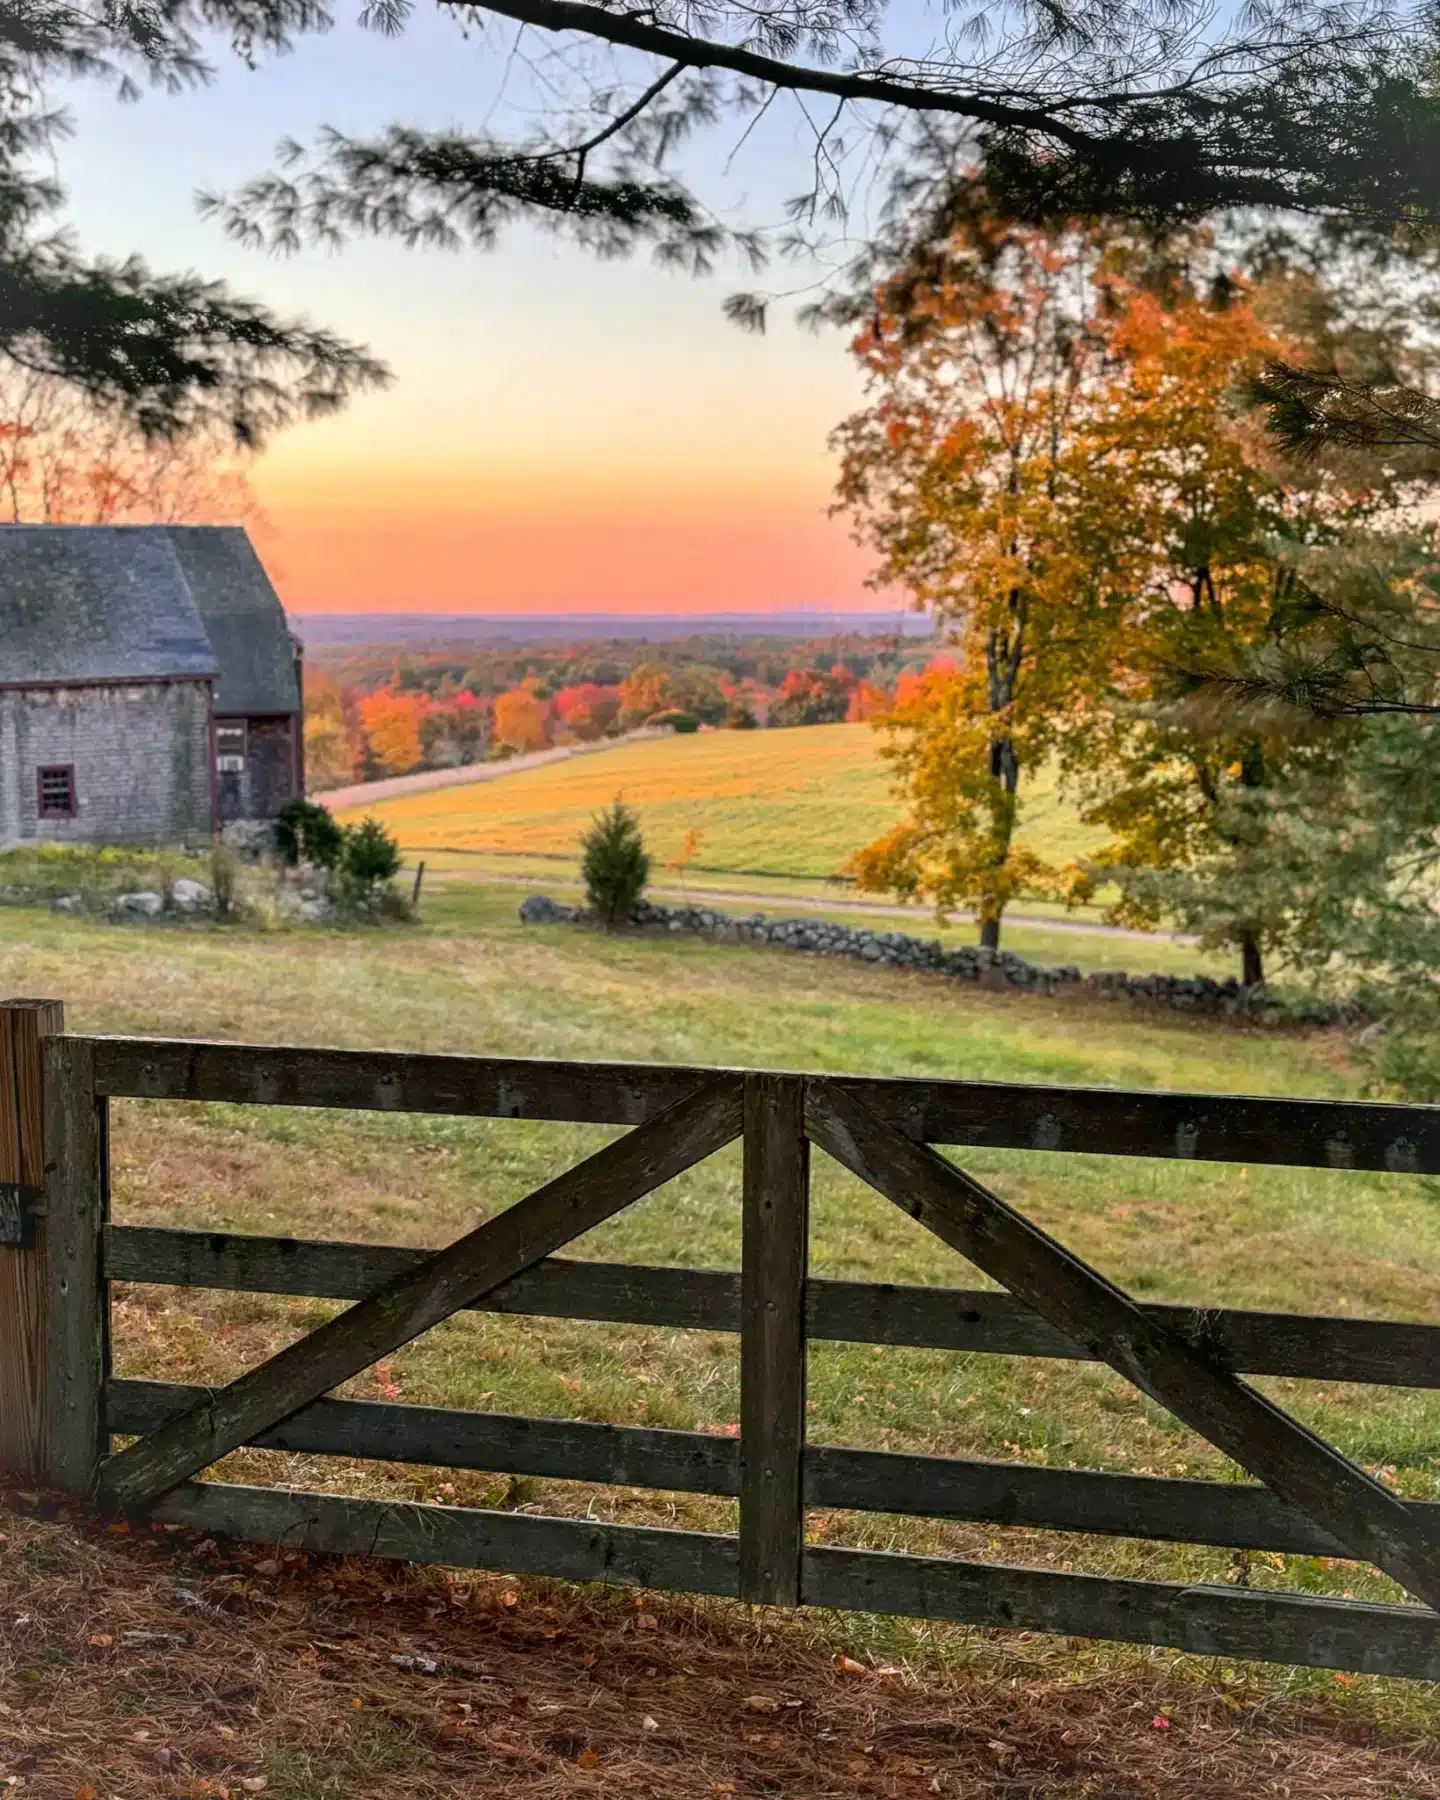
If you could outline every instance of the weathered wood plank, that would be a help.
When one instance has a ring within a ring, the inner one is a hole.
[[[1440,1107],[1021,1084],[844,1077],[843,1085],[874,1111],[918,1141],[1198,1160],[1440,1173]],[[100,1092],[117,1096],[427,1112],[635,1125],[723,1071],[638,1064],[593,1064],[318,1048],[107,1037],[94,1039]]]
[[[1237,1588],[1192,1587],[811,1546],[804,1553],[802,1597],[805,1604],[957,1621],[984,1626],[1162,1644],[1197,1653],[1432,1679],[1440,1678],[1440,1618],[1422,1608],[1373,1606]],[[614,1526],[585,1521],[352,1499],[280,1489],[186,1483],[157,1504],[155,1517],[216,1535],[316,1552],[380,1557],[731,1597],[738,1593],[737,1540],[706,1534]]]
[[[403,1247],[111,1225],[106,1238],[106,1269],[111,1280],[343,1299],[361,1299],[397,1275],[418,1265],[431,1252]],[[653,1267],[549,1258],[474,1302],[471,1310],[733,1331],[739,1330],[740,1280],[738,1273]]]
[[[739,1444],[734,1440],[675,1430],[462,1411],[393,1403],[322,1399],[253,1439],[255,1447],[268,1450],[413,1463],[686,1492],[707,1492],[734,1497],[739,1491]],[[124,1380],[110,1382],[107,1392],[108,1429],[126,1435],[148,1433],[182,1416],[204,1398],[208,1390],[190,1385]]]
[[[1242,1373],[1425,1388],[1440,1387],[1440,1326],[1411,1322],[1190,1307],[1147,1303],[1140,1309],[1157,1323],[1202,1346],[1232,1370]],[[814,1338],[1077,1360],[1094,1360],[1088,1351],[1007,1292],[811,1281],[808,1332]]]
[[[833,1156],[1067,1334],[1075,1338],[1347,1547],[1351,1554],[1374,1563],[1429,1605],[1440,1601],[1440,1536],[1408,1512],[1396,1497],[1273,1403],[1235,1378],[1202,1351],[1148,1317],[1128,1296],[984,1187],[868,1110],[853,1094],[817,1077],[808,1084],[807,1122],[813,1137]]]
[[[221,1390],[185,1418],[128,1447],[104,1466],[100,1486],[101,1504],[118,1509],[142,1506],[445,1319],[473,1299],[551,1254],[732,1140],[741,1128],[740,1084],[724,1077],[707,1089],[688,1097],[560,1176]]]
[[[50,1452],[45,1405],[50,1301],[47,1282],[44,1220],[33,1217],[44,1182],[44,1141],[42,1039],[63,1030],[63,1008],[57,1001],[13,1000],[0,1004],[0,1182],[8,1186],[8,1212],[17,1224],[27,1220],[27,1242],[0,1245],[0,1466],[27,1480],[45,1480]]]
[[[367,1295],[429,1254],[422,1249],[111,1224],[105,1235],[105,1273],[111,1280],[354,1300]],[[1427,1388],[1440,1387],[1440,1325],[1146,1304],[1146,1316],[1205,1346],[1234,1372]],[[806,1283],[809,1338],[1091,1361],[1090,1353],[1007,1293],[994,1291],[842,1282],[812,1278]],[[739,1329],[740,1281],[738,1274],[550,1258],[474,1303],[474,1310],[723,1331]]]
[[[1333,1557],[1348,1555],[1338,1541],[1264,1488],[1253,1485],[1085,1471],[813,1445],[806,1452],[806,1502],[808,1506],[989,1522],[1001,1525]],[[1407,1508],[1428,1529],[1440,1528],[1440,1503],[1406,1502]]]
[[[1269,1591],[1120,1580],[1016,1567],[812,1546],[805,1551],[802,1588],[804,1604],[1080,1637],[1162,1645],[1206,1656],[1220,1656],[1440,1680],[1440,1616],[1426,1608],[1376,1606]]]
[[[101,1259],[102,1234],[108,1202],[107,1101],[94,1095],[92,1051],[87,1041],[56,1037],[43,1041],[46,1166],[44,1244],[49,1309],[46,1356],[46,1480],[57,1491],[89,1497],[107,1447],[102,1406],[109,1359],[109,1306]]]
[[[716,1071],[659,1065],[558,1062],[528,1059],[114,1037],[94,1038],[99,1091],[112,1096],[630,1125],[641,1123],[715,1080]]]
[[[1234,1484],[1066,1470],[810,1444],[804,1452],[804,1499],[806,1506],[991,1522],[996,1524],[1313,1555],[1344,1556],[1342,1546],[1263,1488]],[[353,1457],[726,1496],[740,1492],[740,1446],[736,1441],[692,1432],[458,1411],[400,1404],[324,1399],[256,1438],[255,1447],[291,1453]],[[108,1384],[106,1413],[109,1430],[126,1435],[150,1432],[187,1412],[207,1391],[186,1385],[120,1379]],[[1407,1502],[1413,1512],[1433,1520],[1440,1509],[1435,1503]]]
[[[544,1575],[581,1583],[604,1583],[734,1597],[737,1591],[735,1539],[716,1535],[460,1508],[363,1500],[300,1491],[190,1482],[170,1492],[156,1506],[153,1517],[216,1535],[304,1550]]]
[[[759,1604],[798,1605],[804,1518],[802,1463],[805,1438],[806,1365],[804,1295],[808,1254],[809,1148],[804,1128],[804,1081],[791,1077],[756,1073],[745,1077],[741,1345],[741,1401],[740,1578],[742,1599]]]
[[[941,1144],[1430,1174],[1440,1173],[1440,1107],[1430,1106],[1022,1084],[842,1077],[836,1083],[879,1116],[917,1141]]]

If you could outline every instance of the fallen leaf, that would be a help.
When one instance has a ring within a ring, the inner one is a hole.
[[[646,1715],[642,1722],[642,1729],[647,1732],[654,1732],[659,1730],[659,1724],[657,1720],[651,1716]]]
[[[265,1576],[274,1576],[280,1572],[281,1564],[278,1559],[268,1558],[255,1563],[254,1568],[256,1573]]]
[[[74,1800],[98,1800],[97,1791],[89,1782],[81,1784],[75,1789]]]
[[[637,1617],[637,1626],[644,1630],[658,1630],[658,1619],[654,1614],[640,1613]]]
[[[1337,1671],[1333,1676],[1334,1681],[1340,1685],[1349,1686],[1355,1685],[1355,1676],[1351,1674]]]
[[[246,1793],[263,1793],[268,1785],[267,1778],[262,1775],[242,1778],[239,1785]]]
[[[104,1648],[109,1647],[113,1644],[113,1635],[106,1633],[95,1633],[88,1638],[88,1643],[90,1647]]]
[[[780,1701],[769,1696],[758,1694],[753,1694],[746,1697],[743,1702],[744,1709],[750,1712],[761,1713],[776,1713],[780,1711],[781,1705]]]
[[[507,1609],[513,1609],[518,1606],[519,1600],[518,1594],[512,1590],[506,1590],[502,1595],[502,1604]]]
[[[182,1764],[182,1758],[179,1752],[171,1748],[162,1747],[153,1753],[153,1760],[162,1768],[169,1770],[178,1769]]]
[[[837,1654],[833,1659],[833,1666],[841,1672],[849,1674],[867,1674],[871,1672],[867,1666],[843,1654]]]
[[[587,1748],[580,1753],[576,1760],[578,1766],[589,1769],[598,1766],[600,1759],[599,1755],[592,1749]]]
[[[1152,1720],[1152,1728],[1161,1731],[1167,1731],[1171,1729],[1171,1721],[1163,1716],[1157,1715]]]

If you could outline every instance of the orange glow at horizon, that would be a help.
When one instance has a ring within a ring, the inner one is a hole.
[[[827,518],[820,506],[770,505],[719,496],[709,505],[669,506],[652,513],[580,503],[565,513],[533,506],[464,510],[420,504],[360,505],[263,496],[265,519],[252,533],[287,609],[292,612],[667,613],[874,609],[895,602],[864,587],[869,556],[852,542],[844,522]]]

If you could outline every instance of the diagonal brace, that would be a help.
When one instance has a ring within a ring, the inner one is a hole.
[[[104,1463],[97,1489],[104,1510],[142,1510],[186,1480],[588,1231],[741,1135],[742,1090],[739,1078],[722,1075],[393,1280],[324,1325],[208,1397],[180,1418],[141,1439]]]
[[[1131,1298],[967,1174],[885,1122],[836,1082],[814,1077],[808,1084],[806,1124],[813,1141],[1041,1315],[1258,1478],[1359,1558],[1371,1562],[1432,1607],[1440,1611],[1440,1533],[1415,1518],[1404,1503],[1308,1429],[1179,1335],[1152,1319]]]

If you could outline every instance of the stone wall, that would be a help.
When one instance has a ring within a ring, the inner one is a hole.
[[[1361,1021],[1365,1014],[1353,1003],[1283,1000],[1261,988],[1245,989],[1235,978],[1222,982],[1204,975],[1129,974],[1119,970],[1083,974],[1075,965],[1039,966],[1007,950],[990,951],[970,944],[948,949],[939,942],[896,931],[875,931],[817,918],[768,919],[761,913],[737,916],[703,906],[664,907],[642,899],[632,913],[632,926],[649,931],[701,935],[720,941],[770,943],[800,952],[919,970],[997,990],[1017,990],[1050,994],[1072,991],[1143,1000],[1184,1010],[1319,1024]],[[565,906],[539,893],[524,900],[519,913],[525,923],[594,924],[585,909]]]
[[[196,680],[0,690],[0,845],[33,842],[183,844],[208,840],[211,831],[210,682]],[[76,816],[60,818],[39,817],[37,778],[41,766],[73,767]]]

